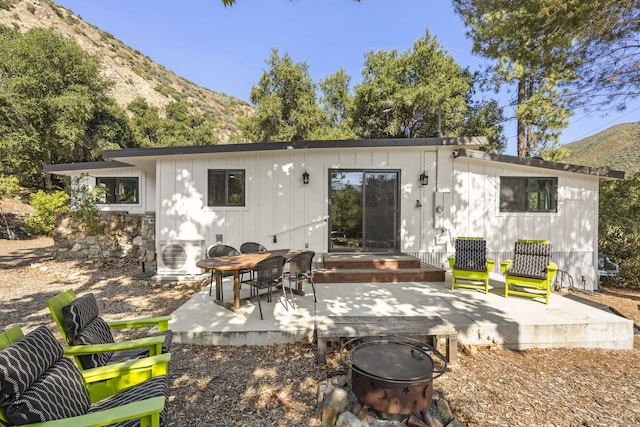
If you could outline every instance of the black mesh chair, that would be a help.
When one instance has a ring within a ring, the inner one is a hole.
[[[257,263],[255,270],[255,278],[244,282],[253,287],[259,307],[261,319],[263,319],[263,315],[261,307],[260,296],[259,290],[266,289],[268,290],[268,302],[271,302],[272,289],[282,284],[283,268],[286,261],[285,256],[275,255],[266,258]]]
[[[240,247],[240,252],[243,253],[254,253],[267,252],[267,249],[261,244],[254,242],[244,242]]]
[[[241,254],[238,250],[231,246],[222,244],[218,244],[210,247],[207,252],[207,257],[212,258],[222,256],[229,256]],[[211,276],[209,293],[210,297],[212,293],[212,287],[215,279],[214,275],[216,270],[211,270]],[[223,272],[222,275],[224,277],[232,276],[234,274],[231,272]],[[221,283],[220,290],[220,297],[223,301],[223,287]]]
[[[315,286],[312,277],[312,262],[316,252],[310,251],[303,251],[293,256],[289,261],[289,272],[284,275],[288,281],[290,290],[292,286],[292,282],[298,283],[305,280],[312,285],[314,297],[314,302],[317,302]]]
[[[267,248],[261,244],[254,242],[244,242],[240,247],[240,252],[244,254],[250,253],[254,253],[267,252]],[[249,280],[253,280],[255,275],[255,269],[249,270],[243,272],[249,272],[250,276]],[[241,279],[241,283],[243,282]]]

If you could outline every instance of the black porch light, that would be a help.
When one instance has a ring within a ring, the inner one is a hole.
[[[427,172],[425,171],[419,175],[419,180],[422,186],[423,185],[428,185],[429,177]]]
[[[304,184],[309,184],[309,182],[310,174],[305,170],[302,175],[303,183]]]

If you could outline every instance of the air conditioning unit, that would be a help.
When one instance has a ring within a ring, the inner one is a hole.
[[[196,262],[204,257],[204,240],[170,240],[166,241],[159,241],[159,245],[157,255],[157,276],[193,276],[202,274],[204,271],[196,266]]]

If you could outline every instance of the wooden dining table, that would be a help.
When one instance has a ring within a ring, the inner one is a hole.
[[[278,255],[284,256],[287,261],[302,250],[282,249],[265,252],[253,253],[244,253],[236,255],[221,256],[203,259],[196,262],[196,266],[202,269],[213,272],[215,276],[215,298],[217,302],[222,302],[221,296],[222,294],[222,274],[230,271],[233,275],[233,304],[231,308],[235,311],[239,311],[240,307],[240,271],[254,269],[259,262],[271,256]]]

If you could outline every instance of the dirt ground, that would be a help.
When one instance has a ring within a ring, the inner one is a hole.
[[[623,426],[640,425],[640,338],[637,334],[633,350],[566,349],[511,351],[494,348],[460,348],[459,365],[434,382],[434,393],[448,401],[455,416],[466,426]],[[315,362],[315,347],[307,342],[289,345],[228,347],[172,345],[168,426],[321,426],[315,412],[316,384],[339,366],[339,358],[335,347],[330,348],[328,366],[320,366]],[[0,331],[13,324],[20,324],[26,332],[43,323],[58,335],[45,303],[46,299],[72,287],[79,295],[92,291],[101,305],[101,311],[107,320],[169,314],[194,295],[193,283],[156,287],[133,278],[140,267],[132,263],[114,262],[99,266],[86,262],[52,261],[52,240],[46,237],[28,240],[0,240]],[[640,325],[640,292],[609,287],[595,295],[575,294],[607,306]]]

